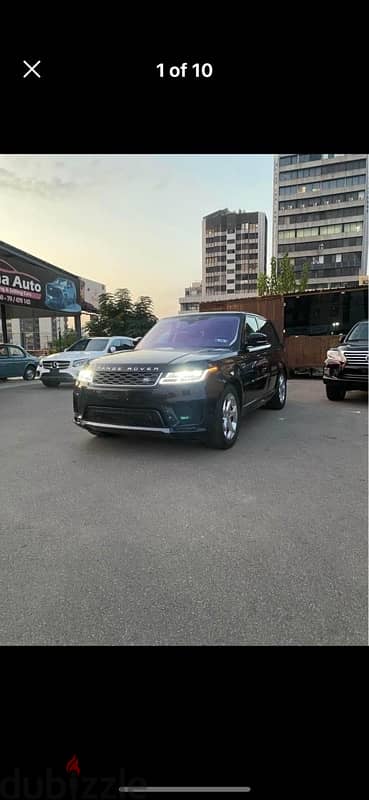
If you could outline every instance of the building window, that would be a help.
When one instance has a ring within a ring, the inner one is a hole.
[[[324,226],[320,227],[320,235],[325,235],[323,236],[335,234],[342,233],[342,224],[338,224],[334,225]]]
[[[313,227],[309,228],[299,229],[296,232],[297,238],[307,238],[320,235],[319,234],[319,228],[317,227]]]
[[[336,262],[337,263],[341,263],[342,261],[342,254],[336,254],[335,258]]]
[[[285,240],[294,239],[296,234],[295,230],[288,230],[286,231],[280,231],[279,235],[279,239],[281,240]]]
[[[363,229],[363,225],[362,222],[351,222],[353,223],[348,223],[344,224],[344,232],[355,233],[361,233]]]

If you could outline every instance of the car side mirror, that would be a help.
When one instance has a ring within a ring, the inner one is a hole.
[[[250,347],[262,346],[268,343],[268,339],[267,335],[261,332],[256,332],[248,334],[247,339],[247,346]]]
[[[339,343],[343,343],[345,338],[345,333],[344,335],[343,333],[339,335],[339,340],[338,338]]]
[[[114,346],[110,346],[109,348],[109,352],[112,353],[116,352],[116,347]]]

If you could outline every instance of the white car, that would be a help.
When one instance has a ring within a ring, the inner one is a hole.
[[[135,342],[131,337],[121,336],[114,336],[110,337],[98,337],[84,338],[77,341],[73,345],[61,352],[49,355],[40,359],[36,374],[46,387],[56,387],[63,383],[69,383],[73,384],[81,368],[87,365],[90,360],[106,355],[125,350],[132,350],[135,346]]]

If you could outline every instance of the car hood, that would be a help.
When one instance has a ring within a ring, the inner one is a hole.
[[[135,350],[114,355],[109,355],[98,359],[100,368],[107,366],[133,367],[148,366],[167,366],[171,365],[179,366],[194,362],[213,363],[224,358],[232,355],[229,350],[207,349],[202,348],[197,350],[181,350],[169,349],[157,350],[149,349]]]
[[[353,342],[349,342],[340,344],[338,348],[340,351],[353,352],[357,351],[364,352],[368,352],[368,340],[363,340],[361,341]]]
[[[99,351],[88,351],[88,353],[85,351],[70,351],[72,352],[65,351],[61,351],[63,352],[54,353],[44,357],[44,360],[68,360],[72,361],[82,359],[86,359],[86,361],[99,357]]]

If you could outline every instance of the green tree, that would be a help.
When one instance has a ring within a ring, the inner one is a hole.
[[[296,278],[290,257],[286,253],[278,264],[278,293],[285,294],[292,293],[296,293],[297,283]]]
[[[275,295],[281,293],[281,284],[280,279],[278,274],[278,270],[277,259],[274,257],[272,257],[271,262],[271,273],[269,281],[269,294]]]
[[[310,273],[310,268],[308,263],[304,263],[301,275],[299,286],[299,291],[303,292],[306,291],[308,284]]]
[[[122,335],[135,337],[142,336],[150,329],[157,319],[154,315],[152,309],[152,302],[151,297],[141,296],[134,304],[128,289],[119,289],[112,293],[107,293],[100,296],[99,301],[99,311],[97,316],[86,325],[89,335],[94,336],[106,335],[104,336]]]
[[[307,287],[309,278],[309,264],[304,264],[300,280],[298,281],[289,255],[286,254],[278,262],[274,256],[271,260],[271,270],[270,277],[262,274],[258,276],[258,292],[259,296],[264,295],[274,295],[294,293],[298,291],[305,291]]]
[[[53,341],[48,343],[48,349],[52,352],[59,352],[72,345],[76,341],[80,338],[76,332],[72,329],[67,329],[62,335]]]
[[[130,330],[133,337],[143,337],[154,324],[157,320],[156,316],[153,313],[153,304],[151,298],[148,296],[140,296],[136,301],[133,306],[131,326]]]
[[[98,315],[85,325],[90,336],[130,335],[129,330],[131,320],[133,305],[130,293],[128,289],[120,289],[112,293],[108,293],[102,294],[99,298],[99,310]]]
[[[261,272],[258,276],[257,285],[258,295],[260,296],[270,294],[269,287],[269,280],[267,275]]]

